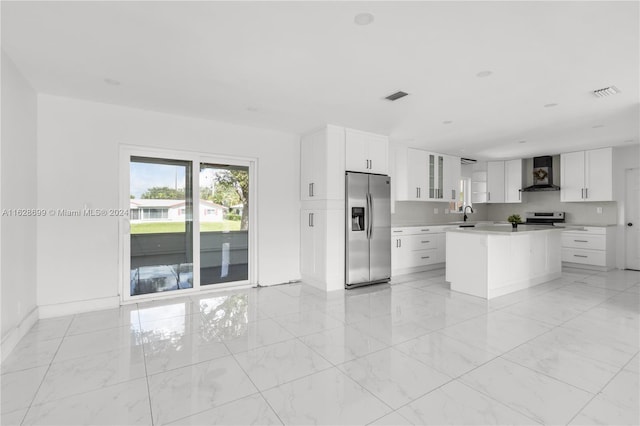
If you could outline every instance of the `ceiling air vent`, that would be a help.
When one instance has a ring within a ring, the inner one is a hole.
[[[477,161],[478,160],[466,158],[461,158],[461,164],[475,164]]]
[[[619,89],[614,86],[609,86],[611,87],[601,88],[603,89],[594,90],[593,93],[596,97],[605,97],[616,94],[621,92]]]
[[[408,95],[408,93],[402,91],[398,91],[384,98],[391,101],[395,101]]]

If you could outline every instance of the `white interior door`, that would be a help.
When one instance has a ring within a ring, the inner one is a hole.
[[[631,269],[640,270],[640,210],[639,206],[640,198],[640,169],[627,169],[626,174],[625,225],[626,257],[626,268]]]

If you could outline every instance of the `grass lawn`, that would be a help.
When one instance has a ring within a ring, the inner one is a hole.
[[[149,222],[147,223],[131,223],[131,234],[167,233],[178,232],[185,232],[185,226],[184,222]],[[201,232],[214,231],[229,231],[240,230],[240,221],[233,221],[225,220],[222,222],[207,222],[201,223]]]

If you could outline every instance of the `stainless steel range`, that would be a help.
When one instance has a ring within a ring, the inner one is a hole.
[[[525,212],[525,223],[529,225],[546,225],[553,226],[556,224],[561,224],[565,222],[565,212]]]

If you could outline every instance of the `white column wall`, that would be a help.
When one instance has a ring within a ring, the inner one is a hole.
[[[37,94],[3,50],[1,61],[2,84],[1,89],[1,120],[2,124],[1,135],[0,165],[1,169],[1,209],[34,209],[37,205],[37,171],[36,167],[37,125]],[[36,296],[36,219],[32,216],[12,216],[6,215],[1,218],[0,280],[2,354],[4,358],[37,319]]]

